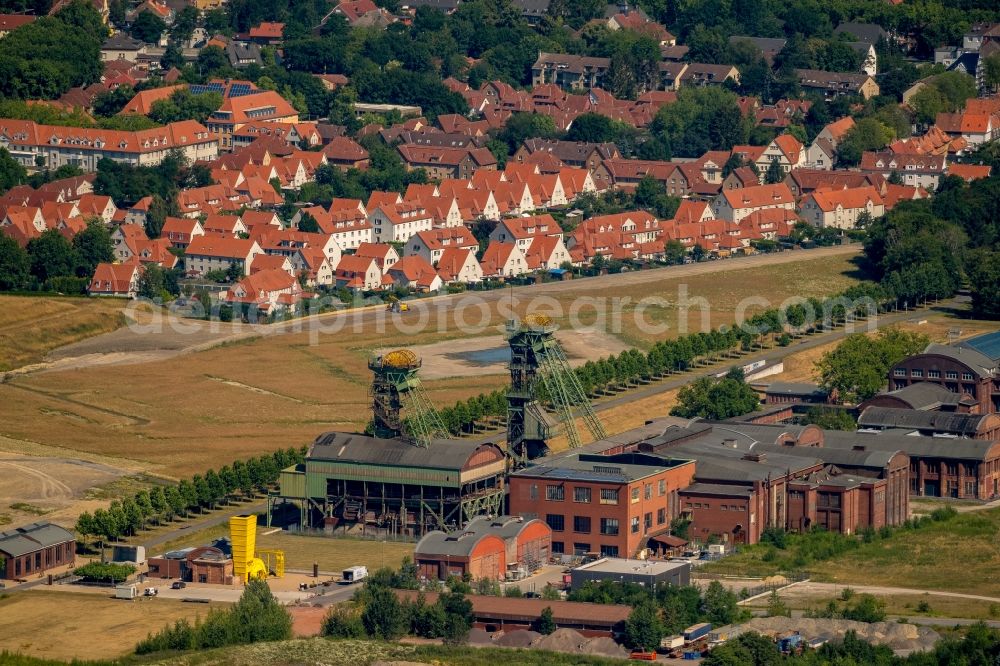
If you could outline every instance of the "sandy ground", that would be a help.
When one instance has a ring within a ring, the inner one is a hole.
[[[501,334],[463,339],[451,340],[409,348],[422,359],[421,377],[428,379],[437,379],[478,374],[505,374],[507,370],[507,341]],[[629,347],[620,340],[602,331],[575,331],[565,330],[556,334],[572,366],[582,365],[589,360],[595,360],[622,352]],[[476,352],[486,352],[489,358],[485,363],[476,360]]]
[[[108,483],[125,474],[122,469],[76,458],[40,457],[0,452],[0,515],[6,515],[10,520],[11,527],[33,522],[41,518],[60,523],[72,524],[82,508],[78,505],[88,489]],[[96,502],[94,506],[102,506],[107,502]]]

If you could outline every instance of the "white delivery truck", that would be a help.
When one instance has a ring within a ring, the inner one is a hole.
[[[368,577],[368,569],[364,566],[353,566],[343,570],[342,576],[342,582],[346,584],[351,584],[359,582]]]

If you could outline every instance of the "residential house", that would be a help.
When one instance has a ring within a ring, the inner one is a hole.
[[[98,264],[88,287],[88,294],[92,296],[105,296],[127,298],[131,299],[137,297],[140,275],[141,264],[136,261],[127,263],[113,263],[103,262]]]
[[[40,166],[53,170],[65,165],[78,167],[85,171],[94,172],[100,160],[106,158],[133,166],[156,166],[173,151],[179,150],[189,163],[214,160],[218,154],[218,141],[206,127],[194,121],[180,121],[157,128],[137,131],[129,131],[42,125],[30,121],[0,118],[0,147],[6,148],[14,159],[27,168],[36,169]]]
[[[526,262],[529,270],[551,270],[559,268],[566,263],[571,263],[571,258],[561,236],[540,236],[534,237],[525,255]]]
[[[422,257],[414,254],[403,257],[386,270],[385,274],[392,282],[394,286],[421,292],[435,292],[440,290],[444,284],[436,269]]]
[[[512,161],[523,163],[531,155],[537,153],[549,153],[556,157],[564,164],[571,167],[586,169],[592,173],[607,159],[621,159],[620,150],[612,143],[595,143],[563,141],[533,138],[526,140],[513,156]]]
[[[677,86],[694,86],[721,85],[729,80],[738,85],[740,80],[740,74],[738,69],[731,65],[726,65],[699,63],[688,63],[677,80]]]
[[[514,277],[526,274],[529,270],[525,254],[513,243],[506,243],[494,241],[488,245],[480,262],[483,278],[501,278]]]
[[[784,181],[796,198],[800,198],[817,189],[833,189],[854,188],[872,186],[882,195],[884,195],[886,180],[882,175],[842,170],[830,171],[822,169],[799,168],[790,172]]]
[[[193,239],[196,237],[205,235],[205,231],[200,222],[196,219],[181,217],[168,217],[165,220],[161,233],[161,237],[166,239],[171,243],[172,247],[182,250],[186,249]]]
[[[846,73],[804,69],[796,69],[795,73],[800,86],[807,90],[814,90],[822,93],[827,99],[847,95],[859,95],[866,99],[879,95],[879,87],[872,76],[862,73]]]
[[[737,189],[754,186],[760,184],[758,173],[747,166],[742,166],[735,169],[723,180],[722,189],[725,190]]]
[[[806,165],[812,168],[830,170],[835,166],[837,155],[837,147],[846,135],[855,124],[854,118],[847,116],[824,126],[807,150]]]
[[[205,235],[210,235],[233,238],[237,238],[248,233],[248,230],[238,215],[232,215],[212,214],[205,217],[205,221],[201,224]]]
[[[457,148],[411,144],[402,144],[396,148],[409,170],[423,168],[430,179],[458,178],[468,179],[478,170],[496,170],[496,158],[488,149],[475,147]]]
[[[415,234],[422,231],[430,231],[433,227],[433,218],[420,204],[411,202],[381,205],[374,208],[369,215],[373,230],[374,239],[378,242],[386,243],[391,242],[406,242]]]
[[[345,171],[349,169],[368,169],[370,162],[369,152],[354,140],[345,136],[333,138],[321,151],[328,163]]]
[[[241,275],[248,275],[254,258],[263,253],[261,246],[253,239],[227,238],[212,236],[198,236],[193,238],[185,253],[185,270],[188,275],[201,276],[208,272],[218,270],[224,271],[229,269],[230,265],[235,264],[239,269]]]
[[[146,44],[139,40],[133,38],[123,32],[118,32],[113,35],[104,41],[101,47],[101,61],[105,62],[122,60],[134,63],[138,61],[141,55],[146,54]]]
[[[473,284],[483,280],[483,272],[479,262],[476,258],[476,253],[472,250],[453,247],[444,250],[437,263],[438,274],[445,283],[454,283]]]
[[[437,265],[445,251],[452,248],[456,248],[470,250],[475,253],[479,248],[479,243],[468,228],[464,226],[448,228],[437,228],[427,231],[418,232],[409,239],[404,250],[406,256],[419,256],[430,265]]]
[[[19,14],[0,14],[0,39],[2,39],[14,30],[35,21],[37,17],[33,15]]]
[[[266,21],[252,27],[246,37],[250,41],[261,45],[270,46],[274,46],[279,45],[282,41],[285,24],[281,22],[266,22]]]
[[[295,275],[303,277],[306,286],[332,286],[334,282],[334,264],[323,249],[315,246],[300,247],[290,260],[292,271]],[[338,263],[341,255],[337,254]]]
[[[298,123],[298,111],[276,92],[267,90],[224,99],[222,106],[210,115],[206,122],[208,129],[218,137],[221,149],[230,151],[233,147],[233,134],[248,122],[265,122]]]
[[[1000,113],[971,113],[966,109],[964,112],[952,113],[938,113],[934,124],[952,138],[962,137],[967,142],[968,146],[974,148],[1000,137]]]
[[[762,182],[773,160],[777,161],[781,169],[785,173],[804,165],[806,161],[806,152],[804,146],[792,134],[781,134],[773,139],[766,147],[764,151],[755,162]]]
[[[776,208],[794,209],[795,202],[791,192],[785,183],[770,184],[733,190],[726,190],[720,193],[712,202],[712,207],[716,219],[738,222],[752,213],[761,210]]]
[[[804,220],[819,228],[856,229],[859,217],[865,214],[872,219],[880,217],[885,213],[884,200],[872,186],[856,188],[817,190],[807,195],[801,202],[800,213]]]
[[[354,255],[360,257],[371,258],[375,260],[379,268],[383,273],[389,268],[399,261],[400,256],[395,247],[386,243],[362,243],[356,250]]]
[[[527,217],[507,218],[499,221],[489,236],[490,242],[515,243],[524,253],[530,248],[534,239],[538,237],[555,237],[562,238],[563,233],[561,228],[554,218],[548,214]]]
[[[863,173],[873,173],[881,175],[888,179],[894,171],[901,176],[905,185],[916,186],[932,191],[936,189],[941,178],[945,175],[948,162],[946,155],[899,154],[887,151],[863,152],[860,168]]]
[[[292,309],[301,302],[305,295],[297,278],[280,269],[270,269],[257,272],[242,278],[226,291],[221,300],[250,313],[255,309],[261,314],[270,314],[278,311]]]
[[[369,291],[381,289],[383,285],[383,274],[374,258],[351,255],[344,255],[336,267],[335,278],[336,286],[356,290],[362,290]]]

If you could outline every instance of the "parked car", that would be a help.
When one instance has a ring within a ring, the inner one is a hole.
[[[182,589],[186,587],[186,582],[182,581],[175,581],[171,586],[172,589]]]

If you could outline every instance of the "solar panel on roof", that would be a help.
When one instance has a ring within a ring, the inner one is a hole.
[[[993,360],[1000,360],[1000,331],[996,331],[971,338],[957,344],[960,346],[973,349]]]

